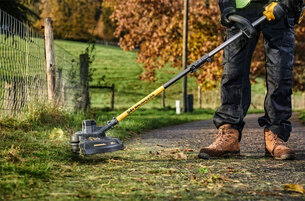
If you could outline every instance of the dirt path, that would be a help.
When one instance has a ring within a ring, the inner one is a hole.
[[[300,194],[290,193],[283,191],[285,184],[299,184],[305,186],[305,127],[298,119],[295,113],[291,119],[293,123],[293,130],[288,145],[296,151],[296,160],[290,161],[279,161],[264,157],[264,147],[263,130],[257,123],[258,114],[251,114],[245,119],[246,123],[241,144],[241,156],[230,158],[203,160],[197,158],[197,152],[201,146],[207,146],[212,142],[217,131],[214,126],[211,120],[207,120],[183,124],[159,129],[144,133],[131,140],[126,144],[131,150],[138,149],[146,150],[148,154],[161,157],[172,153],[174,158],[179,160],[179,153],[183,154],[180,158],[185,159],[189,164],[198,165],[204,167],[203,171],[208,170],[211,175],[216,175],[224,176],[222,180],[224,184],[219,192],[224,192],[231,195],[238,199],[269,199],[284,200],[288,199],[305,200],[305,196]],[[188,167],[193,167],[192,165],[186,166],[181,165],[181,169]]]
[[[141,144],[141,146],[149,147],[153,150],[157,150],[161,147],[170,148],[180,148],[178,149],[186,148],[198,151],[200,147],[208,145],[213,142],[217,130],[213,124],[212,120],[205,120],[174,126],[158,129],[142,134],[137,137],[135,142]],[[241,156],[264,157],[264,146],[263,129],[257,124],[257,118],[261,116],[260,114],[252,114],[247,116],[245,120],[246,124],[243,133],[241,144]],[[293,130],[288,145],[296,150],[297,160],[305,160],[305,127],[298,119],[296,113],[292,118]],[[131,140],[128,145],[135,144]]]

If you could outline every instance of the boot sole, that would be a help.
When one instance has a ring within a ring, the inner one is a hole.
[[[198,156],[200,159],[209,159],[222,158],[229,157],[238,156],[240,155],[240,151],[237,151],[233,152],[228,152],[218,156],[212,156],[206,153],[199,153]]]
[[[279,157],[272,156],[270,152],[266,149],[265,152],[265,157],[271,157],[277,160],[291,160],[295,159],[295,154],[284,154]]]

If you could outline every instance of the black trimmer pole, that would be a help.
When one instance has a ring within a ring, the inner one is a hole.
[[[70,142],[73,152],[78,153],[80,152],[85,155],[109,152],[124,149],[122,142],[117,139],[105,136],[106,131],[112,128],[117,124],[123,119],[148,102],[167,88],[189,73],[195,71],[206,63],[210,61],[213,56],[239,38],[245,36],[249,38],[253,37],[256,33],[255,27],[264,21],[265,21],[266,17],[264,15],[251,24],[248,20],[240,16],[233,15],[228,18],[232,21],[237,22],[236,27],[240,28],[240,32],[239,32],[230,38],[210,52],[204,55],[196,61],[191,64],[184,70],[179,74],[166,83],[161,86],[147,96],[131,107],[115,118],[114,118],[105,125],[101,127],[96,126],[95,120],[83,120],[83,130],[73,134],[71,137],[71,142]]]

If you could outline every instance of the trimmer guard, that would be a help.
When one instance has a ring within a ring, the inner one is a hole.
[[[108,122],[105,126],[101,127],[96,126],[96,122],[93,120],[84,120],[83,123],[82,127],[82,131],[77,132],[72,135],[71,138],[70,144],[72,149],[72,152],[76,153],[80,153],[84,155],[103,153],[111,152],[121,150],[125,148],[121,141],[115,138],[105,136],[105,132],[111,128],[114,124],[117,124],[117,120],[113,119],[112,121]]]

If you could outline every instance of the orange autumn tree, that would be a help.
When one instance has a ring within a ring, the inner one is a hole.
[[[54,31],[54,37],[64,39],[83,40],[87,40],[91,39],[99,18],[101,14],[102,4],[103,0],[40,0],[39,7],[41,20],[36,23],[36,27],[41,27],[43,24],[43,18],[52,17],[53,21]]]
[[[175,66],[181,66],[183,23],[183,0],[160,0],[156,1],[146,0],[122,0],[116,6],[112,18],[117,21],[117,28],[115,32],[115,36],[120,38],[120,46],[125,50],[131,50],[135,48],[139,48],[137,61],[144,64],[145,71],[141,76],[142,79],[149,80],[155,80],[154,74],[156,70],[161,68],[167,63],[171,63]],[[207,4],[203,1],[192,1],[190,6],[189,25],[189,63],[194,61],[207,52],[214,48],[223,41],[223,29],[218,21],[219,12],[217,4],[212,2],[207,9]],[[194,75],[197,77],[198,82],[202,83],[203,88],[209,89],[215,87],[221,75],[221,54],[217,54],[211,62],[205,65],[204,69]]]
[[[137,61],[144,64],[145,71],[140,77],[145,80],[155,80],[154,74],[156,70],[162,68],[166,63],[170,63],[177,67],[181,67],[182,49],[183,19],[183,0],[160,0],[156,1],[146,0],[120,0],[115,7],[111,18],[118,23],[114,35],[120,39],[120,46],[125,50],[131,50],[138,47],[138,56]],[[189,64],[216,47],[223,42],[225,32],[219,21],[220,14],[218,6],[216,1],[191,0],[189,12],[189,37],[188,48],[189,46],[188,58]],[[222,72],[221,59],[222,61],[221,53],[215,55],[212,61],[208,63],[199,71],[194,74],[204,90],[214,89],[220,80]],[[304,89],[304,59],[304,55],[301,50],[304,46],[304,29],[299,26],[296,31],[297,41],[296,61],[294,85],[296,89]],[[252,78],[255,78],[264,74],[264,53],[261,41],[255,53],[251,68]]]
[[[305,91],[305,51],[304,53],[305,47],[305,20],[303,20],[301,24],[296,26],[295,32],[296,38],[296,46],[295,63],[293,71],[294,78],[293,83],[294,89],[302,91]]]

